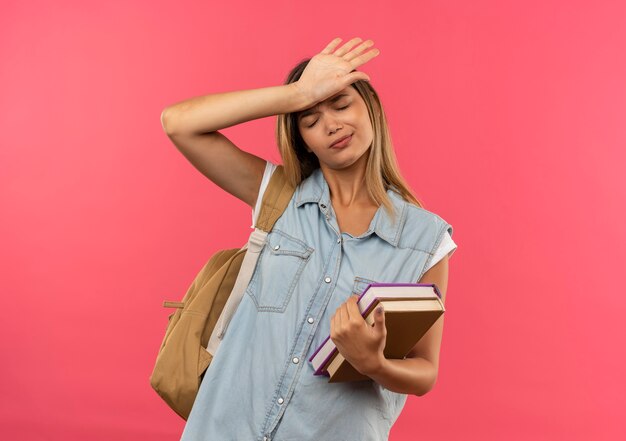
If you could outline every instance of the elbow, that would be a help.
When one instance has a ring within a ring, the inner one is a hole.
[[[420,385],[421,387],[416,391],[414,393],[415,396],[421,397],[425,395],[431,391],[434,387],[437,381],[437,372],[433,370],[433,372],[429,377],[428,381],[425,382]]]
[[[166,133],[168,133],[168,131],[166,127],[166,116],[167,108],[162,111],[160,119],[163,130]]]
[[[163,130],[169,137],[176,135],[178,131],[175,127],[177,120],[177,116],[176,112],[167,107],[162,111],[160,119]]]

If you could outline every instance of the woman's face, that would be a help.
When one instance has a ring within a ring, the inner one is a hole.
[[[352,86],[347,86],[343,90],[315,106],[300,112],[297,117],[299,131],[306,145],[307,150],[314,153],[323,164],[332,169],[342,169],[352,165],[367,152],[373,141],[373,131],[365,102]],[[350,136],[347,143],[343,142],[338,146],[330,146],[336,141],[346,136]]]

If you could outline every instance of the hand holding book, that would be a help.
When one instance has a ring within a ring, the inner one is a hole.
[[[369,285],[358,299],[351,298],[339,307],[331,321],[331,336],[327,337],[309,359],[313,366],[315,375],[325,375],[330,377],[329,382],[357,381],[370,379],[366,373],[372,370],[384,359],[403,359],[413,347],[445,311],[440,292],[435,284],[403,283],[375,283]],[[384,308],[384,317],[380,317],[373,311],[381,304]]]
[[[380,365],[385,357],[384,352],[387,331],[385,325],[385,318],[382,305],[375,310],[374,317],[374,326],[370,326],[362,316],[357,303],[360,295],[352,295],[348,300],[338,307],[331,320],[330,337],[339,352],[359,373],[366,375]]]

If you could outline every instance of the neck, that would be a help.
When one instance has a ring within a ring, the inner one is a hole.
[[[356,206],[370,205],[373,203],[369,197],[366,186],[365,175],[365,167],[367,158],[365,154],[356,163],[351,166],[344,169],[332,169],[320,163],[320,168],[329,187],[331,201],[334,207],[350,208]]]

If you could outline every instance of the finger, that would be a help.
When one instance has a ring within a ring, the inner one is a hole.
[[[355,68],[364,64],[380,54],[380,50],[376,48],[373,49],[365,53],[350,60],[351,65]]]
[[[341,316],[340,311],[341,313],[341,307],[338,307],[333,318],[335,326],[335,330],[338,331],[341,325]]]
[[[341,305],[340,312],[340,317],[341,323],[342,325],[346,325],[349,321],[349,318],[347,310],[347,306],[345,303]]]
[[[380,335],[384,335],[386,338],[386,330],[385,319],[384,308],[380,303],[376,308],[375,312],[375,316],[374,331]]]
[[[344,77],[345,82],[346,86],[347,86],[359,80],[370,81],[370,77],[366,74],[364,72],[358,71],[354,71]]]
[[[334,39],[319,53],[327,54],[330,54],[337,46],[341,41],[341,38],[338,37]]]
[[[354,320],[360,316],[360,312],[357,303],[358,296],[354,295],[351,295],[347,302],[347,309],[348,319],[350,320]]]
[[[333,53],[333,55],[336,55],[341,57],[351,50],[354,45],[362,41],[360,37],[355,37],[347,42]]]
[[[354,58],[360,54],[367,49],[373,46],[374,42],[370,39],[371,40],[367,40],[356,46],[351,50],[347,53],[345,54],[343,58],[348,61],[352,60]]]

